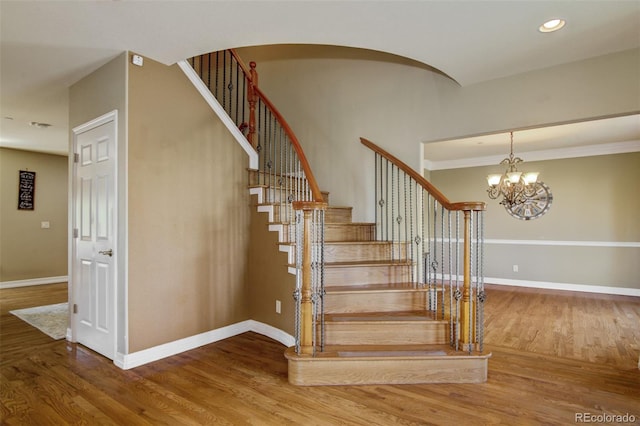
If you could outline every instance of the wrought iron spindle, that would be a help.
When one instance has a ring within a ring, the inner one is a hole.
[[[469,344],[468,348],[468,352],[471,353],[474,340],[474,328],[470,326],[468,328],[468,340]],[[472,242],[474,234],[474,216],[472,213],[470,216],[469,235],[466,237]],[[470,258],[469,260],[470,264],[469,266],[473,276],[474,266],[474,244],[472,243],[470,245]],[[473,317],[473,303],[468,303],[467,321],[470,322]],[[472,280],[469,286],[469,300],[472,301],[474,300],[474,285]]]
[[[296,288],[294,292],[295,308],[295,339],[296,353],[300,353],[301,345],[301,338],[302,328],[301,324],[302,278],[302,264],[303,230],[301,224],[303,220],[303,211],[301,210],[296,211],[296,216],[295,220],[296,224],[295,228],[296,256]]]
[[[458,324],[458,320],[460,316],[460,301],[462,294],[460,290],[460,282],[459,278],[460,274],[460,258],[459,254],[460,248],[460,242],[459,238],[460,234],[460,226],[459,228],[460,214],[462,212],[456,211],[456,259],[455,263],[456,267],[456,282],[454,294],[455,304],[455,316],[454,320],[456,325]],[[459,326],[456,326],[455,329],[455,333],[453,342],[455,342],[455,347],[457,351],[459,348]]]

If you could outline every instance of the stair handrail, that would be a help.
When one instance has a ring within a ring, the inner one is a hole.
[[[453,203],[432,184],[408,165],[382,148],[365,138],[361,136],[361,143],[388,160],[410,176],[435,198],[439,203],[449,210],[456,211],[462,211],[466,210],[475,211],[486,211],[486,203],[478,201],[468,202],[459,202]]]
[[[426,309],[445,319],[445,289],[449,295],[449,306],[450,344],[456,348],[471,352],[475,350],[483,351],[484,319],[484,303],[485,299],[483,269],[483,214],[486,209],[486,203],[477,201],[452,203],[433,185],[422,176],[399,159],[365,138],[361,137],[361,143],[376,153],[376,197],[380,196],[379,207],[386,208],[391,204],[391,217],[387,212],[380,220],[381,227],[391,220],[391,241],[395,244],[407,240],[411,247],[409,259],[415,264],[422,256],[424,264],[417,267],[416,279],[412,278],[413,284],[427,286],[429,297]],[[425,237],[417,235],[413,239],[413,223],[410,217],[411,234],[408,236],[406,224],[403,236],[399,224],[408,220],[400,215],[399,208],[403,203],[407,214],[407,197],[410,205],[409,212],[413,211],[411,188],[408,197],[406,180],[404,180],[405,196],[403,200],[391,190],[391,203],[388,201],[389,191],[383,193],[383,186],[388,189],[389,173],[384,174],[382,166],[382,158],[391,164],[391,182],[397,182],[398,193],[400,188],[399,180],[401,171],[428,193],[427,203],[419,203],[422,214],[422,230],[431,227],[431,222],[437,225],[436,215],[439,221],[440,229],[433,228],[433,234],[427,236],[428,247],[425,247]],[[460,263],[457,253],[455,257],[455,268],[452,269],[453,245],[457,246],[459,233],[457,219],[463,213],[463,258],[462,263],[463,275],[460,289],[459,270]],[[440,314],[436,310],[437,298],[431,294],[437,292],[438,279],[442,293],[442,309]],[[452,239],[451,211],[456,213],[456,238]],[[445,234],[444,210],[448,210],[448,238]],[[380,161],[380,193],[378,193],[378,157]],[[448,252],[448,269],[444,267],[445,253],[445,245]],[[398,217],[393,211],[396,201],[398,206]],[[426,209],[429,226],[424,225]],[[393,233],[396,227],[393,223],[397,221],[397,236]],[[431,206],[430,196],[436,201]],[[376,227],[378,227],[377,209],[376,211]],[[413,249],[414,241],[416,245],[416,254]],[[400,172],[394,173],[395,168]]]
[[[255,127],[255,105],[259,97],[274,116],[286,134],[297,155],[309,186],[313,201],[293,201],[292,206],[296,213],[296,270],[296,288],[294,295],[296,314],[296,352],[301,355],[314,356],[318,346],[324,348],[323,337],[316,336],[316,328],[318,317],[322,318],[324,286],[323,282],[324,270],[324,211],[327,205],[299,141],[292,129],[279,111],[258,86],[258,76],[255,62],[251,61],[248,67],[234,49],[229,49],[247,79],[249,86],[247,95],[250,111],[247,140],[253,145],[253,135]],[[320,324],[322,330],[324,325],[321,319]],[[314,233],[312,229],[321,229]],[[318,265],[314,269],[313,264]]]
[[[229,50],[241,68],[254,94],[261,99],[270,110],[280,124],[290,140],[293,147],[297,154],[309,185],[314,201],[321,203],[323,202],[323,197],[309,163],[298,139],[288,123],[276,107],[258,86],[257,81],[257,75],[255,71],[256,66],[255,62],[250,62],[251,68],[247,67],[243,60],[233,48]],[[251,129],[256,123],[249,123]]]

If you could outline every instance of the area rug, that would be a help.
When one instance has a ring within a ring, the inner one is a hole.
[[[68,303],[64,303],[56,304],[16,310],[9,312],[56,340],[63,339],[66,335],[69,314],[68,311]]]

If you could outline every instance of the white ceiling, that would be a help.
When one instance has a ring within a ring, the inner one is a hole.
[[[475,83],[624,50],[640,47],[640,1],[486,1],[482,0],[462,1],[331,1],[327,0],[293,1],[192,1],[186,0],[164,1],[0,1],[0,145],[66,154],[68,141],[68,87],[127,49],[168,64],[202,53],[233,47],[288,43],[336,45],[372,49],[407,57],[437,68],[464,86]],[[568,21],[566,27],[557,33],[541,34],[536,29],[543,21],[560,16]],[[52,127],[45,130],[28,126],[31,121],[51,123]]]
[[[640,115],[632,115],[543,127],[513,131],[514,145],[514,154],[528,161],[537,161],[553,159],[632,152],[640,151]],[[510,136],[509,132],[491,134],[429,143],[424,143],[424,169],[435,170],[488,165],[495,165],[510,154]]]

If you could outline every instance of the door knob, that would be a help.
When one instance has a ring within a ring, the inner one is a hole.
[[[100,251],[97,253],[104,255],[108,255],[106,256],[112,257],[113,255],[113,250],[111,249],[108,250]]]

